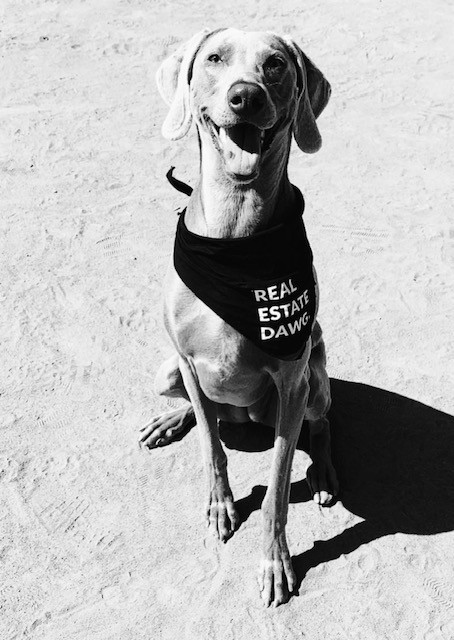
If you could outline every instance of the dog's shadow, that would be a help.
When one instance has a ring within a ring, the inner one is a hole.
[[[341,487],[340,499],[346,509],[365,520],[327,541],[315,541],[311,549],[293,558],[294,566],[300,583],[310,568],[356,550],[361,545],[383,536],[400,532],[410,534],[429,535],[454,530],[454,417],[397,394],[362,384],[332,379],[331,384],[333,402],[329,415],[331,426],[333,460],[337,471]],[[266,427],[251,424],[232,427],[225,425],[220,433],[226,447],[249,451],[265,450],[273,446],[274,431]],[[255,486],[249,495],[236,503],[242,520],[246,520],[253,511],[259,509],[267,487]],[[305,502],[311,499],[307,483],[303,479],[291,484],[290,502]],[[306,450],[308,442],[307,431],[304,427],[297,447]]]

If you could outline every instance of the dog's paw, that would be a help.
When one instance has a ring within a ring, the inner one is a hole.
[[[209,503],[206,508],[206,517],[207,525],[214,536],[225,543],[233,534],[240,524],[240,518],[234,504],[232,495],[217,495],[218,491],[213,491],[210,496]]]
[[[290,597],[291,593],[295,591],[297,583],[286,541],[284,537],[281,536],[274,540],[263,556],[261,562],[259,580],[261,595],[263,601],[267,608],[272,604],[276,607],[288,601]]]
[[[311,491],[314,502],[322,506],[330,506],[334,502],[339,490],[339,485],[336,473],[330,459],[324,460],[320,460],[310,466],[307,471],[306,478],[308,484]]]
[[[145,447],[149,449],[164,446],[182,437],[195,423],[194,413],[191,405],[186,405],[182,407],[154,417],[140,430],[140,436],[139,443],[141,447]]]

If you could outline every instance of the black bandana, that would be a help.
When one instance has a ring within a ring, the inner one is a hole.
[[[301,357],[311,333],[317,309],[317,290],[314,277],[312,252],[307,238],[303,221],[304,200],[299,190],[295,187],[295,205],[282,216],[282,222],[273,227],[243,238],[221,239],[200,236],[189,231],[185,224],[183,211],[179,219],[174,248],[174,265],[181,279],[192,292],[226,322],[266,353],[282,360],[295,360]]]

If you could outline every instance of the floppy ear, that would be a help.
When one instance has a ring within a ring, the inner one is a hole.
[[[286,42],[291,52],[297,67],[299,90],[298,104],[293,126],[293,131],[296,143],[303,152],[314,153],[320,149],[322,141],[316,120],[327,104],[331,93],[331,86],[321,72],[304,53],[293,40],[286,38]]]
[[[159,92],[170,108],[162,127],[162,135],[169,140],[176,140],[184,136],[189,130],[192,120],[189,103],[189,76],[195,56],[200,46],[207,36],[211,33],[207,28],[196,34],[188,41],[179,47],[177,51],[166,59],[159,67],[156,74],[156,81]]]

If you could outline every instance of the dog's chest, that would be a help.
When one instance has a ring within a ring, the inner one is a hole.
[[[193,363],[201,386],[206,396],[218,403],[234,404],[236,406],[248,406],[256,401],[263,395],[269,382],[270,358],[216,314],[193,294],[180,280],[177,295],[174,289],[171,294],[166,296],[165,315],[166,326],[179,352]]]

